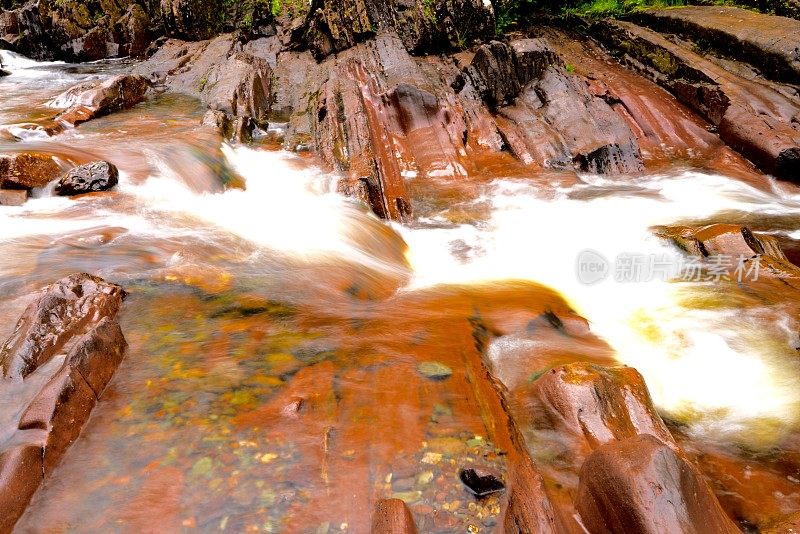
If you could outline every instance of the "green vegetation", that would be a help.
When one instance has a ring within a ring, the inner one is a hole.
[[[640,9],[651,8],[662,8],[682,6],[689,4],[684,0],[590,0],[592,1],[582,3],[568,10],[570,12],[584,16],[620,16]]]
[[[692,4],[724,4],[735,5],[731,0],[710,0],[702,1],[680,0],[568,0],[564,1],[546,0],[495,0],[497,34],[502,35],[510,31],[523,18],[535,12],[549,12],[556,15],[576,15],[588,17],[622,16],[641,9],[677,7]]]

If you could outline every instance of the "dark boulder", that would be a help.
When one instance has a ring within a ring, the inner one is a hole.
[[[110,163],[104,161],[100,161],[79,166],[72,169],[64,176],[59,180],[55,190],[58,195],[65,196],[72,196],[81,194],[108,190],[117,185],[119,177],[119,172],[116,166]]]
[[[505,485],[499,473],[490,470],[479,468],[466,468],[459,471],[459,478],[469,492],[479,498],[482,498],[495,493],[503,492],[505,489]]]
[[[741,532],[727,516],[700,472],[671,448],[651,435],[641,435],[617,442],[611,442],[597,449],[585,462],[580,473],[580,484],[575,504],[586,530],[595,533],[695,533],[699,534],[724,533],[736,533]]]

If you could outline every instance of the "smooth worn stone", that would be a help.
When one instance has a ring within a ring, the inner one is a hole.
[[[505,485],[498,473],[482,468],[468,468],[460,470],[459,475],[460,480],[469,491],[478,498],[482,498],[505,490]]]
[[[77,88],[69,90],[56,100],[72,103],[70,107],[56,117],[56,121],[75,126],[92,119],[118,111],[130,108],[143,101],[150,84],[144,77],[137,75],[120,75],[109,79],[96,86],[83,90],[86,86],[82,84]]]
[[[29,192],[23,189],[18,190],[10,189],[0,189],[0,206],[21,206],[27,201]]]
[[[58,195],[65,196],[70,196],[88,193],[108,190],[117,185],[119,178],[119,172],[116,166],[108,162],[103,161],[99,161],[76,167],[70,170],[61,178],[56,186],[55,190]]]
[[[415,534],[418,532],[413,518],[410,511],[404,501],[399,499],[381,499],[375,505],[372,520],[371,534]]]
[[[17,153],[19,154],[0,155],[0,184],[3,188],[14,189],[20,188],[27,189],[44,187],[59,177],[62,172],[61,168],[52,156],[46,154],[32,153]]]
[[[553,368],[535,381],[531,390],[529,408],[533,418],[531,424],[543,442],[553,440],[553,447],[568,447],[565,457],[577,469],[591,452],[604,444],[644,434],[653,435],[663,442],[674,444],[673,438],[655,409],[643,378],[635,369],[628,367],[606,367],[580,362]]]
[[[575,503],[584,526],[592,533],[666,533],[705,534],[720,533],[731,534],[740,532],[721,507],[699,470],[680,456],[670,447],[652,435],[641,435],[617,442],[611,442],[597,449],[585,462],[580,473],[580,483]]]
[[[417,367],[418,372],[427,378],[434,380],[444,380],[450,377],[453,372],[451,368],[446,365],[439,362],[422,362]]]
[[[93,409],[122,359],[127,344],[115,319],[125,295],[120,287],[86,274],[76,274],[61,280],[44,289],[25,311],[14,332],[0,350],[0,389],[4,422],[0,440],[0,532],[9,532],[24,510],[34,492],[47,474],[51,473],[80,434]]]
[[[24,444],[0,451],[0,512],[0,532],[11,532],[14,525],[24,511],[43,479],[42,447],[37,445]]]
[[[104,317],[114,317],[120,308],[125,295],[121,287],[86,274],[76,274],[65,278],[44,289],[39,296],[24,312],[13,333],[0,350],[0,371],[4,377],[19,380],[23,379],[52,358],[74,337],[84,333]]]

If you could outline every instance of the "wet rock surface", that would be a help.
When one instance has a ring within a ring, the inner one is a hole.
[[[607,444],[597,449],[586,461],[581,470],[580,485],[576,500],[576,507],[583,523],[590,532],[663,532],[734,533],[740,531],[724,512],[699,471],[671,448],[653,436],[643,435]]]
[[[58,181],[55,190],[58,195],[67,196],[71,196],[88,193],[108,190],[117,185],[119,178],[119,172],[116,166],[105,161],[101,161],[79,166],[70,170]]]
[[[800,20],[766,15],[750,10],[724,6],[692,6],[676,9],[646,11],[637,15],[634,20],[662,33],[677,34],[692,41],[702,41],[723,56],[747,62],[755,66],[765,78],[800,86]]]
[[[149,87],[148,81],[143,77],[136,75],[119,75],[102,82],[96,86],[89,86],[82,84],[69,90],[55,100],[68,108],[55,118],[56,122],[74,127],[93,119],[118,111],[130,108],[143,101]]]
[[[120,287],[86,274],[75,274],[45,288],[27,308],[13,333],[0,350],[0,398],[3,409],[0,415],[0,499],[4,512],[0,521],[0,531],[10,531],[44,477],[51,472],[80,433],[93,408],[123,357],[126,343],[119,325],[115,319],[126,293]]]
[[[556,437],[554,447],[567,445],[561,455],[578,469],[593,451],[605,444],[644,434],[655,436],[664,443],[673,444],[673,438],[653,406],[648,390],[643,378],[635,369],[627,367],[605,367],[584,363],[576,363],[551,369],[535,381],[531,388],[526,406],[532,413],[530,427],[537,436],[533,441],[544,444],[548,436]]]
[[[371,534],[417,534],[417,529],[410,511],[403,500],[397,499],[383,499],[376,503],[372,521]]]
[[[697,258],[707,259],[709,263],[722,260],[740,264],[740,269],[750,271],[758,264],[758,275],[767,278],[791,279],[800,276],[800,268],[788,261],[776,237],[751,231],[748,227],[734,224],[714,224],[698,228],[681,226],[671,227],[657,227],[653,229],[656,235],[673,243],[680,249]]]
[[[621,21],[606,21],[594,24],[591,31],[598,39],[609,47],[628,65],[661,84],[717,127],[722,140],[767,172],[792,180],[798,175],[798,147],[800,143],[800,125],[794,119],[800,111],[800,105],[795,99],[786,96],[767,85],[743,78],[729,71],[687,47],[669,40],[654,31]]]
[[[478,172],[476,164],[483,157],[506,157],[509,144],[520,165],[610,173],[627,173],[641,169],[641,158],[636,140],[625,122],[601,99],[589,93],[586,79],[564,72],[563,65],[544,39],[521,39],[510,44],[495,42],[479,47],[475,54],[463,53],[448,57],[412,57],[399,34],[380,32],[364,42],[358,42],[317,62],[309,52],[286,51],[278,36],[254,40],[242,46],[227,35],[201,43],[168,42],[149,60],[134,70],[174,91],[200,96],[212,111],[225,113],[208,117],[209,122],[225,131],[239,118],[249,119],[262,128],[276,123],[284,129],[283,147],[297,151],[313,150],[327,166],[343,174],[339,189],[366,202],[378,216],[396,220],[408,219],[414,210],[407,183],[415,178],[462,179]],[[520,93],[527,104],[495,114],[495,108],[513,102]],[[538,149],[539,142],[550,142],[550,149]],[[538,138],[530,130],[542,132]]]
[[[33,153],[17,153],[19,154],[0,155],[0,189],[22,189],[29,190],[33,188],[45,187],[60,176],[62,172],[60,165],[49,154]]]

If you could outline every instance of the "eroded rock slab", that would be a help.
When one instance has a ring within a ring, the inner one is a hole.
[[[741,532],[725,514],[699,470],[684,459],[670,447],[651,435],[641,435],[617,442],[611,442],[599,448],[586,460],[580,475],[580,485],[576,500],[576,507],[588,532],[609,533],[655,533],[659,532],[702,533],[736,533]]]
[[[800,104],[766,85],[738,76],[692,50],[657,33],[628,22],[616,21],[603,21],[592,26],[592,34],[613,50],[624,62],[668,89],[682,101],[718,127],[720,138],[765,171],[786,179],[795,180],[800,173]]]
[[[86,274],[76,274],[63,279],[44,289],[25,311],[14,332],[0,350],[0,501],[3,511],[0,521],[0,532],[10,531],[44,477],[53,470],[78,435],[123,357],[126,343],[116,317],[125,296],[123,288]]]
[[[675,9],[650,10],[637,15],[636,21],[658,31],[678,34],[695,42],[702,41],[726,57],[747,61],[759,69],[762,75],[770,79],[798,85],[800,81],[800,20],[767,15],[750,10],[726,6],[689,6]]]

